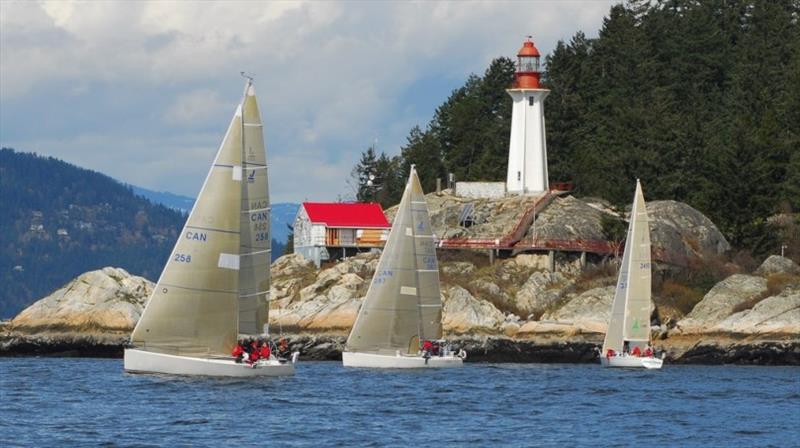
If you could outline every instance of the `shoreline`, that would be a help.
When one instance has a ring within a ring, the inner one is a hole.
[[[778,335],[774,337],[754,340],[744,337],[721,336],[712,338],[701,335],[681,336],[653,341],[655,349],[666,353],[665,363],[671,364],[724,365],[800,366],[800,339],[795,335]],[[593,363],[598,361],[602,338],[595,334],[566,338],[556,335],[519,339],[493,335],[467,335],[448,338],[451,343],[465,349],[469,355],[466,362],[481,363]],[[8,333],[0,336],[0,357],[71,357],[122,358],[128,335],[124,334],[113,335],[76,333],[36,335]],[[292,350],[300,350],[301,360],[326,361],[339,361],[347,337],[340,335],[314,334],[285,335]]]

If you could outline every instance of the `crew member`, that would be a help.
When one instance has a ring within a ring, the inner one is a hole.
[[[232,352],[232,356],[235,358],[235,362],[240,363],[242,362],[242,360],[244,352],[241,341],[237,341],[237,343]]]

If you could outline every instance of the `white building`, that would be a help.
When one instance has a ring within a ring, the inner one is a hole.
[[[322,261],[342,258],[384,246],[391,226],[387,220],[380,205],[375,203],[318,203],[304,202],[298,211],[293,227],[294,239],[294,253],[298,253],[311,260],[319,267]]]

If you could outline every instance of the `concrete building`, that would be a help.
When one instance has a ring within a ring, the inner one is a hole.
[[[540,194],[549,190],[545,129],[544,107],[543,103],[550,91],[540,88],[540,54],[529,36],[518,53],[518,61],[514,84],[507,91],[513,101],[512,118],[506,188],[508,194]]]
[[[388,235],[391,225],[386,218],[380,205],[376,203],[320,203],[304,202],[298,211],[294,224],[294,253],[299,253],[319,267],[322,261],[344,258],[357,253],[383,247]]]

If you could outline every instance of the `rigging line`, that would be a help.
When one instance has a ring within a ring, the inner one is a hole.
[[[178,285],[165,283],[161,283],[156,286],[161,286],[166,287],[183,289],[192,291],[205,292],[219,293],[228,294],[237,294],[239,290],[221,290],[200,288],[196,288]]]
[[[254,209],[242,210],[241,213],[244,214],[257,212],[266,211],[270,211],[271,209],[271,207],[265,207],[267,208]]]
[[[268,290],[263,290],[265,291],[254,292],[256,293],[245,294],[241,294],[240,293],[239,298],[246,298],[256,296],[263,294],[269,294],[270,291]]]
[[[236,234],[240,234],[240,232],[238,231],[234,231],[222,229],[215,228],[205,227],[191,225],[187,225],[184,227],[188,228],[202,230],[218,232],[223,233]]]
[[[240,257],[256,255],[266,253],[268,253],[272,251],[269,249],[265,250],[257,251],[252,252],[242,253],[239,254]]]

